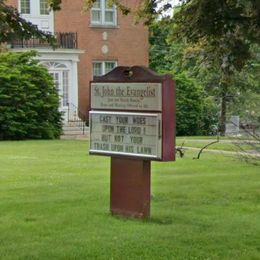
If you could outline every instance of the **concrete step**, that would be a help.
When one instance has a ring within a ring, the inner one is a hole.
[[[63,131],[83,131],[83,128],[82,128],[75,126],[63,126],[62,130],[63,128]]]
[[[85,134],[87,135],[62,135],[61,134],[60,139],[65,140],[89,140],[89,135]]]
[[[83,123],[77,122],[65,122],[64,121],[63,126],[68,127],[82,127],[83,125]]]
[[[83,131],[63,131],[63,135],[83,135]]]
[[[89,139],[89,127],[85,126],[84,131],[84,135],[83,133],[83,129],[79,122],[64,122],[63,129],[63,134],[61,137],[61,139],[85,139],[85,140]]]

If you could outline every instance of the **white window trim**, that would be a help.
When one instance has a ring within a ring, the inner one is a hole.
[[[23,17],[48,17],[53,16],[53,10],[51,10],[50,9],[49,14],[41,14],[40,11],[40,0],[29,0],[30,4],[30,13],[21,13],[21,0],[18,0],[18,11],[21,15]]]
[[[110,62],[111,63],[115,63],[115,67],[119,66],[118,65],[118,62],[115,60],[93,60],[92,63],[92,78],[94,77],[94,73],[93,66],[94,63],[97,63],[101,64],[101,73],[100,77],[101,76],[105,75],[105,64]]]
[[[51,11],[49,7],[48,9],[48,13],[46,14],[41,14],[41,0],[39,0],[39,12],[40,16],[49,16]]]
[[[91,20],[90,21],[92,26],[104,26],[113,27],[117,26],[117,8],[114,4],[111,8],[107,9],[106,10],[105,4],[105,0],[100,0],[100,8],[98,8],[92,7],[90,11]],[[106,22],[105,19],[105,13],[107,10],[112,11],[113,11],[114,17],[114,21],[112,22]],[[100,16],[100,21],[93,21],[92,15],[92,11],[100,11],[101,17]]]
[[[29,13],[21,13],[21,0],[19,0],[18,3],[18,12],[23,15],[26,16],[27,15],[31,15],[32,11],[31,0],[29,0],[29,7],[30,5]]]

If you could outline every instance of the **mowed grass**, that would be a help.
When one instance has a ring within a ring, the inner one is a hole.
[[[109,212],[110,158],[101,156],[88,156],[88,141],[22,141],[20,142],[0,142],[0,259],[145,259],[260,259],[260,171],[258,167],[247,164],[234,157],[204,153],[200,160],[191,160],[196,153],[186,152],[185,157],[174,162],[160,163],[162,162],[152,162],[152,186],[151,219],[145,220],[126,219],[111,216]]]
[[[205,137],[200,139],[199,140],[196,136],[193,140],[192,137],[177,137],[176,140],[176,145],[180,147],[180,146],[198,148],[202,148],[209,144],[210,144],[207,148],[207,149],[218,150],[229,151],[233,152],[250,151],[255,150],[259,151],[260,149],[260,143],[256,141],[255,142],[254,144],[247,143],[247,141],[244,141],[240,139],[234,139],[236,138],[230,139],[224,138],[220,138],[219,142],[211,144],[212,142],[217,141],[217,137],[213,138],[214,137],[209,137],[209,139],[205,139]]]

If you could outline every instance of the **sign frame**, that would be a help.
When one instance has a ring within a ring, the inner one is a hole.
[[[147,68],[142,66],[135,66],[131,67],[119,66],[107,74],[103,76],[98,77],[94,77],[94,80],[90,82],[90,89],[89,96],[91,101],[92,91],[91,87],[92,83],[125,83],[129,84],[144,83],[161,83],[161,102],[162,106],[161,110],[162,118],[162,155],[161,159],[156,159],[154,160],[167,161],[175,161],[175,131],[176,126],[175,99],[175,83],[172,79],[170,75],[159,75]],[[140,112],[153,113],[160,112],[157,110],[148,110],[142,111],[135,109],[128,110],[116,109],[108,109],[112,112],[115,111]],[[106,109],[98,108],[92,109],[91,104],[90,105],[89,110],[102,111],[107,111]]]
[[[151,182],[151,160],[168,161],[175,161],[175,155],[175,84],[170,75],[158,75],[146,67],[138,66],[129,67],[121,66],[116,68],[106,75],[100,77],[96,77],[89,83],[107,83],[111,84],[118,83],[123,84],[156,83],[161,89],[160,101],[161,105],[160,109],[156,108],[149,110],[141,111],[135,108],[119,109],[108,109],[93,107],[89,107],[90,113],[117,113],[135,114],[160,115],[161,123],[160,122],[161,150],[161,154],[160,158],[148,158],[136,156],[136,154],[119,154],[103,153],[90,151],[90,154],[105,155],[111,156],[110,173],[111,171],[110,194],[110,210],[113,215],[119,215],[129,217],[146,218],[150,216]],[[91,84],[90,86],[90,99],[91,97]],[[90,131],[92,133],[92,126],[91,124]]]

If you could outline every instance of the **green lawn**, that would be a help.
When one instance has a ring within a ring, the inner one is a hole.
[[[241,152],[241,148],[244,151],[248,151],[255,150],[260,151],[260,146],[259,142],[253,146],[251,145],[253,144],[246,144],[246,142],[241,139],[229,138],[229,140],[226,136],[225,138],[221,137],[218,143],[215,143],[208,146],[207,149],[220,150],[236,152]],[[203,148],[204,147],[208,144],[213,143],[211,142],[217,141],[217,137],[209,137],[209,139],[205,138],[193,137],[177,137],[176,140],[176,145],[179,146],[183,145],[185,147]],[[237,142],[241,142],[238,145]]]
[[[152,162],[152,204],[151,219],[145,221],[112,217],[109,213],[109,185],[110,181],[109,168],[110,161],[108,157],[88,156],[88,143],[84,141],[22,141],[20,142],[0,142],[0,259],[121,259],[256,259],[260,259],[260,171],[258,167],[247,164],[233,157],[204,153],[200,160],[191,160],[196,153],[186,152],[185,157],[174,162],[162,163]]]

